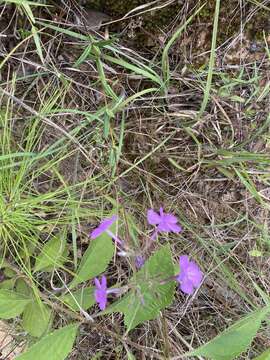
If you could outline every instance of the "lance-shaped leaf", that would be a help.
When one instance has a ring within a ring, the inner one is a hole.
[[[74,279],[70,285],[70,289],[81,283],[88,280],[93,278],[106,270],[107,266],[111,260],[113,256],[114,252],[114,247],[111,238],[107,233],[104,233],[94,240],[90,240],[90,244],[88,248],[84,254]]]
[[[55,331],[49,334],[36,343],[32,346],[24,353],[18,356],[15,360],[65,360],[72,349],[73,344],[76,336],[78,325],[76,324],[72,324]]]
[[[48,329],[50,321],[51,315],[51,310],[47,305],[42,303],[43,302],[38,302],[34,300],[28,304],[24,310],[23,315],[23,320],[22,325],[25,330],[31,335],[35,337],[39,337],[44,334],[44,332]]]
[[[263,320],[270,311],[270,307],[265,307],[265,308],[255,311],[251,313],[231,326],[226,330],[217,336],[212,340],[204,345],[185,355],[188,356],[204,356],[213,360],[230,360],[234,359],[247,349],[250,345],[252,341],[260,327]]]

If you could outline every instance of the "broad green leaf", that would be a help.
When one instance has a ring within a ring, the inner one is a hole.
[[[12,290],[14,287],[16,279],[15,278],[13,279],[8,279],[1,282],[0,283],[0,289]]]
[[[21,314],[26,306],[26,305],[32,300],[22,295],[10,290],[6,290],[2,289],[4,290],[0,290],[0,318],[3,319],[8,319],[13,318]]]
[[[25,330],[31,335],[35,337],[39,337],[45,333],[45,332],[48,328],[51,316],[51,309],[46,305],[41,302],[33,301],[27,305],[24,310],[23,315],[23,320],[22,325]]]
[[[78,324],[72,324],[55,331],[49,334],[36,343],[32,346],[24,353],[15,358],[17,360],[65,360],[72,349],[73,344],[75,339],[78,327]]]
[[[12,269],[8,268],[10,267],[5,267],[4,271],[4,275],[9,278],[13,278],[16,277],[17,273]],[[1,260],[2,262],[2,259]]]
[[[85,310],[89,309],[89,308],[95,304],[94,291],[95,287],[87,287],[78,290],[74,292],[73,291],[71,296],[71,294],[67,294],[58,298],[61,300],[66,304],[73,310],[76,311],[80,310],[80,307]]]
[[[32,289],[30,289],[29,285],[25,282],[23,278],[19,278],[16,282],[16,292],[21,295],[31,299],[33,294]]]
[[[38,255],[36,259],[34,271],[36,272],[42,270],[46,271],[47,269],[50,270],[50,267],[59,267],[65,260],[65,256],[63,256],[66,246],[66,238],[61,238],[57,236],[55,236],[44,245],[42,249],[40,254]]]
[[[124,297],[110,306],[104,313],[116,312],[120,312],[124,314],[124,320],[128,331],[147,320],[155,319],[158,316],[160,311],[172,303],[174,294],[175,286],[174,281],[169,281],[163,284],[160,283],[174,274],[174,266],[172,262],[172,257],[169,246],[164,246],[155,253],[133,277],[130,281],[132,290]]]
[[[71,288],[85,281],[93,278],[103,272],[104,272],[107,266],[111,260],[113,256],[114,252],[114,247],[112,241],[110,237],[107,233],[103,233],[102,235],[95,239],[91,240],[90,244],[83,257],[76,274],[77,275],[71,283],[70,286]]]
[[[226,330],[217,336],[212,340],[206,344],[185,355],[196,356],[204,356],[213,360],[230,360],[234,359],[247,349],[251,343],[253,339],[260,327],[262,321],[270,311],[270,307],[265,307],[265,308],[255,311],[251,313],[231,326]]]
[[[270,348],[268,349],[262,353],[262,354],[252,360],[269,360],[270,358]]]

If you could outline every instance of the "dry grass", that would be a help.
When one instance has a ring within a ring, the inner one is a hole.
[[[24,126],[34,114],[39,113],[48,99],[54,99],[54,105],[38,116],[46,125],[42,139],[43,149],[58,137],[68,134],[73,156],[64,160],[58,168],[67,183],[96,175],[101,176],[100,188],[91,190],[87,196],[102,196],[109,195],[118,201],[141,222],[141,227],[146,229],[145,216],[147,208],[162,206],[178,215],[185,231],[179,236],[163,237],[159,242],[170,242],[175,258],[184,253],[189,253],[199,262],[205,274],[204,284],[190,299],[178,293],[172,307],[163,312],[158,320],[147,323],[124,337],[122,317],[114,315],[106,317],[92,327],[82,326],[78,340],[70,359],[125,359],[129,350],[138,359],[180,359],[185,352],[206,342],[249,311],[263,305],[270,291],[269,254],[270,145],[269,128],[269,53],[266,48],[269,43],[269,34],[260,40],[252,39],[246,29],[261,7],[244,0],[235,2],[235,12],[243,17],[231,37],[219,43],[209,100],[201,117],[197,118],[205,91],[212,25],[208,24],[207,30],[200,30],[204,23],[201,16],[188,27],[169,52],[171,80],[166,94],[156,93],[143,95],[129,104],[110,119],[108,133],[104,139],[104,111],[97,121],[91,120],[101,108],[110,108],[112,100],[100,79],[100,70],[91,57],[78,66],[73,66],[85,47],[84,41],[50,29],[42,29],[43,54],[46,62],[42,65],[32,40],[18,39],[11,32],[27,29],[27,20],[9,5],[0,7],[1,31],[10,38],[1,37],[0,56],[4,59],[8,58],[1,70],[1,87],[4,91],[3,107],[8,97],[14,99],[14,133],[21,133],[20,126]],[[129,36],[130,29],[123,30],[118,41],[110,45],[141,62],[154,63],[154,71],[161,72],[160,44],[166,43],[176,28],[185,21],[199,2],[187,1],[180,11],[159,33],[157,42],[150,41],[151,46],[134,46]],[[126,98],[153,85],[141,75],[135,75],[125,68],[103,60],[107,84],[119,98],[123,93]],[[72,1],[60,10],[52,8],[36,9],[35,17],[55,21],[51,24],[86,34],[87,29],[74,23]],[[249,353],[243,355],[240,359],[250,359],[270,345],[266,325],[256,338]],[[111,270],[111,276],[116,278],[128,276],[124,262],[118,261]],[[100,41],[107,40],[110,28],[102,27],[95,36]],[[71,132],[87,119],[86,124],[79,132]],[[41,188],[47,187],[52,184],[43,178]],[[143,233],[140,240],[142,248],[146,238]],[[11,53],[20,40],[24,43]],[[260,256],[254,256],[253,250],[258,250]],[[263,6],[270,6],[270,1],[264,1]],[[15,72],[17,79],[11,84]],[[256,44],[258,51],[251,50]],[[79,248],[83,252],[84,246],[80,244]],[[205,65],[199,69],[198,63]]]

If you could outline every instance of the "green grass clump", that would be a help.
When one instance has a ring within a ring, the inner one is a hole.
[[[0,232],[1,254],[2,259],[12,257],[13,261],[31,277],[30,257],[35,256],[35,251],[40,249],[42,243],[57,233],[65,231],[76,233],[77,223],[90,217],[91,211],[87,210],[89,202],[80,199],[80,191],[88,185],[95,183],[90,178],[80,183],[69,183],[60,170],[62,163],[68,163],[72,157],[74,150],[68,150],[67,143],[58,140],[58,144],[48,144],[42,152],[38,151],[44,139],[43,134],[44,126],[39,119],[31,119],[19,134],[14,133],[14,125],[12,120],[13,112],[11,103],[7,103],[6,109],[2,109],[0,116],[0,147],[1,151],[0,160],[1,171],[0,180]],[[75,242],[72,251],[75,264],[77,256]]]

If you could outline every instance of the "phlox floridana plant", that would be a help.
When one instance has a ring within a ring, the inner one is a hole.
[[[175,292],[180,290],[183,294],[196,296],[195,292],[203,284],[203,273],[198,264],[186,254],[181,254],[178,259],[178,265],[174,264],[169,244],[158,246],[155,236],[169,233],[178,234],[182,229],[178,223],[177,218],[172,214],[166,213],[162,210],[154,214],[154,210],[148,211],[148,223],[155,226],[156,235],[150,237],[151,245],[155,245],[157,249],[151,253],[149,249],[154,247],[149,245],[148,251],[139,252],[138,249],[134,250],[130,244],[115,231],[116,222],[121,226],[121,219],[114,215],[103,220],[89,235],[90,240],[88,248],[85,252],[71,282],[64,283],[63,288],[56,290],[60,293],[55,297],[70,313],[75,315],[76,322],[56,330],[50,334],[44,336],[24,353],[18,357],[18,360],[34,360],[42,353],[42,359],[53,358],[56,350],[60,360],[64,360],[71,351],[79,325],[78,318],[83,322],[88,321],[95,322],[97,317],[116,312],[123,313],[126,330],[125,334],[140,324],[158,317],[161,310],[171,305],[173,301]],[[220,359],[225,350],[228,354],[225,359],[233,359],[248,347],[262,322],[270,311],[270,307],[266,307],[252,313],[247,317],[242,319],[208,343],[187,354],[187,356],[203,356],[215,360]],[[44,302],[38,303],[33,301],[33,297],[6,290],[0,290],[0,318],[11,318],[25,313],[23,320],[28,316],[38,324],[43,322],[42,318],[50,319],[51,315],[49,306]],[[110,264],[116,251],[115,262],[120,261],[124,258],[134,265],[132,276],[122,283],[114,283],[114,279],[109,276],[110,270]],[[224,344],[231,344],[224,348]]]

